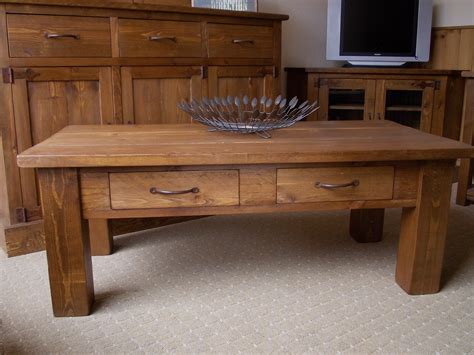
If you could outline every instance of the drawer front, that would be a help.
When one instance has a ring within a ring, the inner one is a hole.
[[[279,169],[277,172],[277,203],[299,203],[339,201],[376,200],[389,200],[393,198],[394,171],[394,167],[343,167],[339,168],[319,168],[297,169]]]
[[[8,37],[10,57],[111,57],[111,43],[110,24],[109,19],[88,17],[64,16],[22,15],[7,15]]]
[[[202,57],[201,31],[200,23],[194,22],[163,21],[145,20],[135,20],[123,19],[119,21],[119,35],[120,57]]]
[[[209,57],[214,58],[232,57],[241,58],[273,58],[273,27],[256,26],[236,25],[208,24],[208,37]]]
[[[193,171],[159,172],[115,173],[109,174],[111,201],[112,209],[140,209],[208,206],[233,206],[239,204],[239,175],[237,170],[221,170],[219,171]]]

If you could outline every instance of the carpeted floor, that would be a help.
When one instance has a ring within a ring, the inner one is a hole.
[[[157,353],[162,352],[187,353],[207,352],[246,353],[307,353],[396,353],[403,352],[426,353],[443,352],[449,354],[474,353],[474,207],[462,208],[454,205],[451,212],[442,293],[426,296],[407,296],[393,281],[400,216],[400,210],[387,210],[384,241],[376,244],[363,245],[353,242],[348,235],[348,212],[308,213],[250,216],[214,217],[117,238],[118,251],[113,256],[93,258],[97,305],[92,316],[80,318],[53,318],[50,305],[45,252],[9,259],[0,256],[1,280],[1,311],[3,344],[5,353],[98,352],[102,353],[133,352]]]

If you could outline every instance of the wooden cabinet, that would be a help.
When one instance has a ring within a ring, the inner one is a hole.
[[[209,57],[214,58],[224,58],[229,56],[240,58],[273,58],[273,27],[265,26],[232,25],[224,24],[208,24],[208,43]]]
[[[278,91],[274,86],[273,67],[259,67],[255,66],[233,67],[209,67],[209,87],[208,92],[210,97],[226,97],[229,95],[233,96],[246,94],[250,97],[260,97],[264,95],[268,97],[274,96]]]
[[[433,80],[407,80],[382,79],[377,81],[377,96],[375,104],[376,119],[383,120],[389,120],[430,133],[442,134],[442,132],[432,132],[432,124],[434,109],[434,95],[437,82]]]
[[[118,32],[119,38],[120,56],[126,57],[202,57],[201,32],[201,24],[197,22],[138,20],[131,19],[121,19],[118,23],[119,27]]]
[[[76,67],[72,68],[18,68],[12,69],[12,75],[16,78],[11,85],[12,93],[16,141],[18,154],[32,146],[41,142],[68,125],[87,124],[113,124],[112,85],[110,68],[87,67],[81,68]],[[36,177],[33,169],[19,169],[22,202],[22,206],[16,210],[17,214],[16,218],[22,222],[40,219],[39,197],[36,187]]]
[[[288,97],[297,96],[303,99],[318,100],[321,108],[307,119],[312,120],[389,120],[430,133],[455,139],[459,139],[463,89],[462,81],[458,72],[416,69],[333,68],[319,69],[303,69],[287,68],[288,75],[287,86]]]
[[[316,120],[342,120],[351,119],[368,120],[373,119],[375,106],[375,80],[361,79],[321,79],[318,83],[320,109],[313,114],[309,119]]]
[[[177,107],[177,103],[183,100],[188,101],[201,98],[203,82],[202,79],[202,67],[182,66],[169,67],[154,66],[150,67],[122,67],[122,95],[124,122],[128,124],[149,124],[172,123],[190,123],[190,117],[184,112]]]
[[[65,16],[56,16],[9,14],[7,18],[8,40],[9,45],[10,57],[83,57],[87,56],[94,57],[111,57],[111,44],[110,21],[104,18]]]
[[[248,94],[252,96],[275,96],[280,93],[281,51],[281,22],[289,17],[285,15],[220,11],[186,7],[161,6],[117,1],[83,3],[72,0],[57,1],[33,0],[27,3],[0,0],[0,66],[3,74],[0,83],[1,146],[0,175],[2,187],[0,191],[0,244],[10,256],[38,250],[44,246],[40,205],[35,172],[30,169],[18,169],[15,155],[47,138],[68,124],[131,124],[190,123],[190,117],[176,107],[178,102],[206,97]],[[99,221],[102,230],[107,233],[108,221]]]

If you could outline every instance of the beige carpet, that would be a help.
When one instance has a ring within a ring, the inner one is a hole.
[[[96,293],[96,308],[92,316],[80,318],[53,318],[50,305],[45,254],[41,253],[9,259],[0,256],[1,280],[1,311],[3,344],[5,353],[44,353],[48,352],[79,353],[97,352],[104,353],[158,353],[162,352],[183,353],[212,352],[241,353],[288,353],[397,353],[401,352],[462,354],[474,352],[474,207],[463,208],[452,206],[442,292],[435,295],[413,297],[405,294],[393,281],[400,216],[400,210],[387,211],[384,242],[362,246],[353,242],[348,235],[348,212],[282,214],[278,215],[212,217],[116,239],[118,250],[113,256],[93,258]]]

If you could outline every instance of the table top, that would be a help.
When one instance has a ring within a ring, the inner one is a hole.
[[[17,162],[20,167],[38,168],[45,167],[98,167],[143,166],[204,165],[312,163],[382,161],[429,160],[466,158],[474,156],[474,147],[455,141],[428,134],[387,121],[355,121],[333,122],[301,122],[290,128],[273,131],[271,139],[263,139],[256,135],[222,132],[208,132],[207,127],[197,124],[169,125],[146,125],[68,126],[48,139],[18,155]]]

